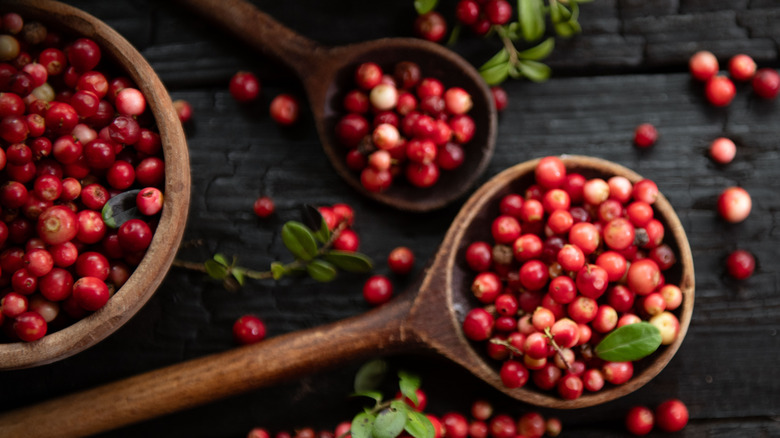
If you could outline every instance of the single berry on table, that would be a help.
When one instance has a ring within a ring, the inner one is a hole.
[[[259,95],[261,87],[259,79],[252,72],[243,71],[239,71],[231,77],[229,84],[229,92],[236,101],[241,102],[250,102],[256,99]]]
[[[638,126],[635,131],[634,136],[634,142],[637,147],[642,148],[647,148],[655,144],[658,138],[658,132],[656,128],[652,124],[648,123],[643,123]]]
[[[270,197],[262,196],[255,200],[253,206],[253,210],[256,215],[261,218],[265,218],[270,216],[275,210],[275,205],[273,201]]]
[[[233,336],[237,343],[244,345],[256,343],[263,340],[266,335],[266,327],[262,320],[253,315],[244,315],[236,320],[232,328]]]

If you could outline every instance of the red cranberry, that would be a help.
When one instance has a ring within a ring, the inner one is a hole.
[[[670,399],[660,404],[655,411],[655,420],[658,428],[666,432],[676,432],[682,430],[687,424],[689,417],[689,413],[687,408],[683,402],[677,399]]]
[[[82,277],[73,284],[73,289],[72,293],[75,300],[78,305],[85,310],[90,311],[95,311],[103,307],[108,301],[110,294],[108,287],[104,281],[95,277]]]
[[[392,250],[388,256],[388,263],[390,270],[397,274],[402,275],[408,274],[412,269],[415,260],[413,252],[409,248],[401,246],[403,247],[398,247]]]
[[[37,228],[38,234],[47,244],[54,245],[66,242],[73,239],[76,235],[78,231],[78,221],[74,212],[65,206],[52,206],[44,211],[38,218]]]
[[[509,2],[505,0],[489,0],[484,3],[483,7],[486,18],[494,25],[504,25],[511,19],[513,10]]]
[[[769,68],[762,68],[757,71],[755,76],[752,81],[752,87],[754,92],[760,97],[767,99],[774,99],[780,91],[780,74],[776,71]]]
[[[429,41],[438,42],[443,39],[447,32],[447,25],[446,21],[442,15],[435,11],[434,11],[419,15],[415,20],[414,25],[415,33],[420,37]]]
[[[736,146],[732,140],[724,137],[721,137],[714,140],[711,144],[709,150],[710,157],[716,162],[720,164],[727,164],[733,160],[736,154]]]
[[[191,104],[187,101],[182,99],[178,99],[173,101],[173,105],[179,119],[181,123],[185,124],[190,121],[192,117],[193,111]]]
[[[628,431],[634,435],[640,436],[648,434],[653,429],[654,423],[654,416],[652,411],[648,408],[644,406],[633,406],[628,412],[625,419],[625,424]]]
[[[689,61],[689,68],[691,73],[694,78],[700,81],[706,81],[717,74],[719,67],[717,59],[711,52],[705,51],[701,51],[694,54]]]
[[[755,269],[755,264],[756,264],[754,256],[749,252],[745,250],[735,250],[729,254],[726,260],[727,271],[731,277],[740,280],[748,279],[753,273]]]
[[[480,14],[480,4],[475,0],[460,0],[456,6],[455,13],[456,17],[463,25],[470,26],[476,23]]]
[[[235,341],[243,345],[253,344],[263,340],[266,335],[266,327],[262,320],[255,316],[251,315],[246,315],[237,319],[234,324],[232,330]]]
[[[145,250],[151,242],[153,235],[152,231],[146,223],[139,219],[130,219],[121,225],[118,232],[119,243],[123,250],[130,252],[136,252]]]
[[[136,205],[141,214],[147,215],[149,216],[154,215],[160,212],[163,206],[163,195],[161,191],[154,187],[149,187],[141,190],[136,197]],[[273,204],[271,204],[271,212],[273,212]],[[256,214],[257,210],[255,210]]]
[[[101,58],[101,52],[100,48],[93,40],[86,38],[79,38],[68,46],[66,47],[65,51],[70,65],[74,66],[79,72],[85,72],[94,69],[98,64]]]
[[[715,75],[708,80],[705,86],[705,94],[708,100],[713,106],[720,107],[728,106],[736,95],[736,89],[732,81],[728,77]]]
[[[739,54],[732,57],[729,61],[728,68],[730,76],[737,81],[747,81],[753,78],[757,69],[755,61],[749,56],[745,54]]]
[[[229,84],[229,92],[236,101],[241,102],[249,102],[254,100],[258,97],[261,88],[259,79],[252,73],[245,71],[239,71],[231,77]]]
[[[31,311],[20,314],[16,317],[13,324],[14,333],[23,341],[30,342],[40,339],[47,333],[47,324],[45,319],[37,312]]]
[[[644,123],[639,125],[636,129],[634,133],[634,142],[637,147],[642,148],[647,148],[655,144],[657,140],[658,136],[658,131],[652,124],[648,123]]]
[[[392,284],[387,277],[380,275],[374,275],[367,280],[363,288],[363,295],[366,302],[373,306],[377,306],[386,303],[391,298],[393,290]]]
[[[382,69],[376,64],[369,61],[358,66],[355,75],[355,81],[359,88],[369,91],[381,82],[383,74]]]
[[[720,194],[717,203],[717,209],[720,216],[728,222],[733,223],[743,222],[749,215],[752,207],[752,201],[750,195],[745,189],[738,187],[729,187]]]
[[[284,126],[288,126],[293,124],[297,121],[299,112],[299,104],[296,98],[288,94],[280,94],[271,101],[269,112],[271,117],[279,124]]]

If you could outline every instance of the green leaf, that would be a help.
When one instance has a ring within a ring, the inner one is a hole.
[[[376,417],[369,413],[364,412],[359,414],[354,417],[352,422],[350,431],[352,438],[371,438],[371,434],[373,429],[374,422]]]
[[[387,363],[383,360],[379,359],[375,359],[362,365],[356,374],[354,381],[354,391],[357,393],[376,390],[384,379],[386,375],[388,367]]]
[[[509,60],[509,54],[506,49],[507,48],[503,48],[498,52],[481,66],[479,70],[488,69],[499,65],[506,64]]]
[[[660,345],[662,340],[660,332],[655,326],[647,322],[641,322],[633,324],[625,325],[615,330],[604,338],[595,348],[595,352],[599,358],[612,362],[633,361],[643,358],[657,350]]]
[[[517,41],[520,37],[521,28],[519,22],[513,21],[506,26],[506,32],[509,39],[513,41]]]
[[[530,42],[535,41],[541,38],[545,31],[545,21],[542,0],[518,0],[518,14],[523,36],[526,41]]]
[[[296,258],[306,261],[311,260],[317,253],[317,246],[314,235],[311,230],[300,222],[290,221],[283,225],[282,230],[282,239],[284,244]]]
[[[407,421],[404,430],[415,438],[432,438],[435,436],[435,432],[432,422],[423,414],[413,410],[407,410]]]
[[[365,397],[373,399],[377,404],[381,402],[383,398],[382,393],[378,391],[360,391],[362,392],[357,392],[350,395],[353,397]]]
[[[453,26],[453,27],[452,31],[446,43],[447,46],[451,46],[455,44],[459,38],[462,27],[459,22]]]
[[[119,228],[125,222],[131,219],[144,219],[144,217],[137,208],[136,198],[140,190],[131,190],[119,194],[109,199],[104,206],[101,212],[102,219],[106,225],[111,228]]]
[[[279,262],[272,262],[270,268],[271,268],[271,272],[274,279],[274,280],[278,280],[284,276],[287,272],[286,268]]]
[[[547,80],[551,74],[551,69],[546,65],[537,61],[527,60],[522,60],[517,62],[522,73],[530,80],[536,82],[542,82]]]
[[[406,411],[402,411],[392,407],[380,411],[374,422],[372,434],[375,438],[394,438],[401,434],[404,429],[407,419],[407,415]]]
[[[417,398],[416,391],[420,387],[421,381],[419,376],[401,370],[398,372],[399,380],[399,387],[402,394],[404,396],[413,402],[416,406],[418,402]]]
[[[204,264],[206,272],[211,278],[220,280],[226,278],[228,274],[228,267],[225,266],[219,263],[214,260],[206,260]]]
[[[480,68],[480,74],[487,84],[491,86],[500,84],[506,80],[509,75],[509,71],[510,67],[509,63],[505,63],[497,65],[487,68]]]
[[[345,271],[355,273],[365,273],[370,272],[373,268],[372,260],[364,254],[355,252],[336,250],[331,250],[324,254],[322,258],[339,268]]]
[[[555,30],[558,35],[562,37],[566,37],[567,38],[572,36],[577,33],[579,33],[581,29],[579,25],[576,21],[568,21],[556,24],[555,25]]]
[[[306,265],[306,270],[313,279],[320,282],[329,282],[336,278],[337,274],[336,268],[329,262],[319,259],[315,259]]]
[[[522,59],[533,60],[537,61],[545,58],[550,55],[554,48],[555,44],[555,40],[553,37],[549,37],[541,43],[531,48],[518,52],[518,57]]]
[[[431,11],[437,6],[438,0],[414,0],[414,6],[418,14],[422,15]]]
[[[222,265],[227,267],[231,265],[231,263],[224,254],[218,253],[213,256],[213,260]]]
[[[236,281],[240,286],[244,286],[245,282],[245,275],[243,270],[239,268],[234,267],[231,271],[232,274]]]

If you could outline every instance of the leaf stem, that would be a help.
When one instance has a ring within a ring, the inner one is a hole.
[[[272,271],[259,271],[232,265],[228,267],[228,277],[233,270],[239,271],[245,276],[257,280],[274,279]],[[329,239],[317,251],[315,258],[325,254],[332,246],[335,240],[348,225],[347,221],[343,220],[337,225],[332,232]],[[172,266],[178,267],[201,272],[208,273],[205,263],[193,262],[178,259],[174,259]],[[285,272],[304,267],[305,263],[300,260],[296,260],[283,266]]]
[[[516,68],[519,61],[517,50],[514,45],[511,39],[507,34],[506,29],[502,26],[497,25],[493,25],[493,27],[500,38],[509,56],[509,64]]]

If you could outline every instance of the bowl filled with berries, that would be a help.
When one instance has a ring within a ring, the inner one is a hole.
[[[519,399],[544,407],[573,408],[592,406],[618,398],[640,388],[662,370],[681,346],[691,319],[694,299],[694,267],[687,236],[674,210],[655,183],[618,164],[592,157],[563,156],[541,158],[519,164],[494,177],[504,183],[485,185],[491,192],[473,195],[456,220],[469,225],[459,230],[459,244],[450,278],[452,290],[449,300],[463,335],[493,376],[493,385]]]
[[[55,1],[5,1],[0,7],[0,145],[0,205],[2,209],[0,262],[2,341],[0,345],[0,369],[26,368],[59,360],[90,347],[115,331],[144,305],[165,277],[181,239],[189,205],[190,176],[187,148],[181,125],[169,96],[156,74],[136,49],[109,26],[85,12]]]

